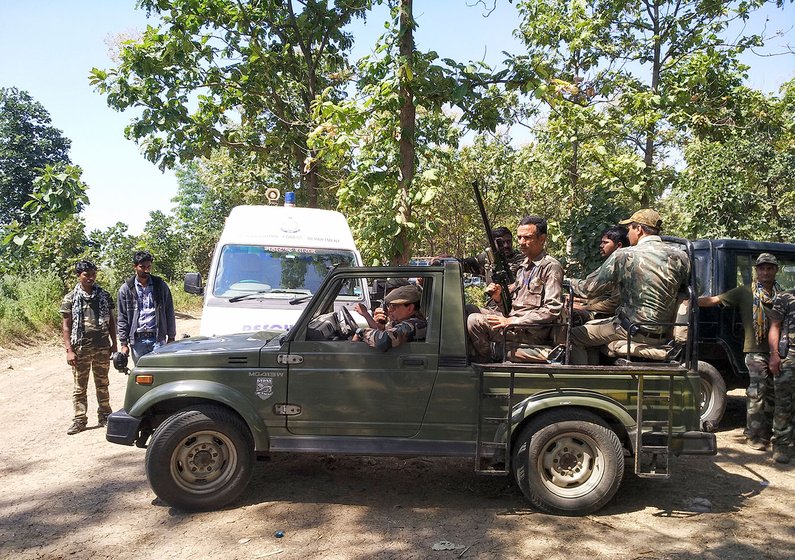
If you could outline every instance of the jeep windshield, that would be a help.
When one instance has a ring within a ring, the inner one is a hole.
[[[350,251],[301,248],[287,248],[244,245],[227,245],[223,247],[216,274],[213,292],[214,297],[229,298],[231,302],[249,299],[279,299],[290,300],[300,296],[310,296],[315,293],[325,277],[332,268],[338,265],[354,266],[356,262],[354,253]],[[363,290],[357,285],[343,286],[339,297],[360,298]]]

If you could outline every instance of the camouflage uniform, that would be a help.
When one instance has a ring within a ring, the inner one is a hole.
[[[758,340],[754,332],[753,323],[753,293],[750,286],[740,286],[719,295],[720,305],[724,307],[737,308],[741,317],[745,333],[743,350],[745,354],[745,363],[748,369],[750,382],[746,392],[747,400],[747,426],[745,432],[747,438],[764,442],[770,441],[774,407],[774,386],[773,377],[769,371],[769,349],[767,339],[767,328],[762,339]],[[770,305],[766,305],[766,312],[769,311]]]
[[[689,260],[685,252],[680,249],[664,243],[658,235],[644,235],[635,246],[619,249],[610,255],[589,281],[583,283],[582,290],[589,298],[611,293],[617,287],[620,294],[620,304],[614,318],[597,321],[571,329],[572,363],[598,363],[598,355],[588,355],[586,348],[601,346],[615,340],[627,340],[626,328],[631,324],[640,325],[637,334],[632,337],[635,341],[647,344],[658,345],[670,337],[671,327],[656,325],[652,323],[671,323],[676,315],[677,295],[681,287],[687,284],[690,268]]]
[[[620,293],[616,285],[610,293],[589,297],[582,287],[588,285],[593,285],[601,269],[597,269],[583,279],[571,279],[569,280],[574,296],[587,299],[587,303],[585,307],[589,314],[589,320],[613,316],[620,302]]]
[[[771,321],[781,322],[781,333],[778,350],[782,361],[780,374],[774,378],[775,396],[775,406],[773,420],[773,445],[782,448],[793,444],[793,417],[795,393],[795,291],[787,291],[779,294],[768,314]]]
[[[397,323],[393,322],[388,323],[383,331],[378,329],[364,329],[361,336],[365,343],[372,347],[385,352],[391,348],[397,347],[407,342],[418,340],[424,340],[426,335],[427,322],[421,314],[416,313],[413,317]]]
[[[516,281],[511,287],[512,297],[512,309],[509,315],[513,325],[520,327],[541,325],[558,322],[561,317],[562,307],[562,289],[563,269],[557,260],[543,251],[534,259],[525,258],[521,267],[517,270]],[[491,357],[491,342],[503,342],[503,334],[501,330],[492,329],[487,320],[487,316],[500,313],[490,309],[482,309],[480,313],[472,313],[467,319],[467,328],[475,353],[475,361],[489,361]],[[509,330],[505,335],[505,341],[523,344],[551,344],[551,327],[516,331]]]
[[[97,301],[82,301],[83,326],[81,338],[71,345],[77,359],[73,368],[73,379],[74,383],[72,399],[74,411],[74,422],[83,425],[87,424],[87,387],[90,373],[93,372],[98,408],[98,416],[102,419],[112,412],[109,400],[109,380],[108,376],[111,345],[108,324],[100,319]],[[75,291],[71,291],[63,298],[60,309],[61,316],[72,316]],[[94,290],[98,296],[102,289],[95,285]],[[111,296],[107,295],[111,310],[113,305]]]

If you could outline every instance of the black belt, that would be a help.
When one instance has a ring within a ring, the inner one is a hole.
[[[137,338],[154,338],[157,334],[153,331],[140,331],[135,333]]]
[[[660,340],[669,338],[668,333],[659,333],[647,330],[641,326],[631,323],[628,318],[622,315],[618,316],[620,324],[631,336],[640,335],[649,338]]]

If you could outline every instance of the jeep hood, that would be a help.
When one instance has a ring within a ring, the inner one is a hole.
[[[165,367],[169,368],[174,367],[222,368],[227,367],[258,367],[260,350],[270,342],[278,345],[277,338],[284,331],[260,331],[256,333],[244,333],[211,337],[191,337],[161,347],[139,359],[135,366],[136,370]]]

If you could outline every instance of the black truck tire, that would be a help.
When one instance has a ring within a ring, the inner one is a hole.
[[[603,507],[613,498],[621,483],[624,471],[624,457],[622,445],[616,433],[607,426],[601,418],[585,410],[569,408],[550,410],[528,423],[519,434],[513,453],[512,462],[515,477],[523,493],[537,509],[548,513],[575,516],[589,514]]]
[[[724,413],[727,402],[727,391],[725,382],[719,371],[708,362],[698,361],[698,370],[701,384],[700,397],[700,413],[702,429],[709,432],[714,431],[717,427]]]
[[[196,407],[176,413],[165,421],[157,428],[147,449],[145,463],[148,481],[156,495],[171,506],[184,511],[201,511],[221,508],[236,499],[243,491],[251,479],[254,460],[254,447],[251,435],[247,427],[238,416],[221,407],[209,405]]]

